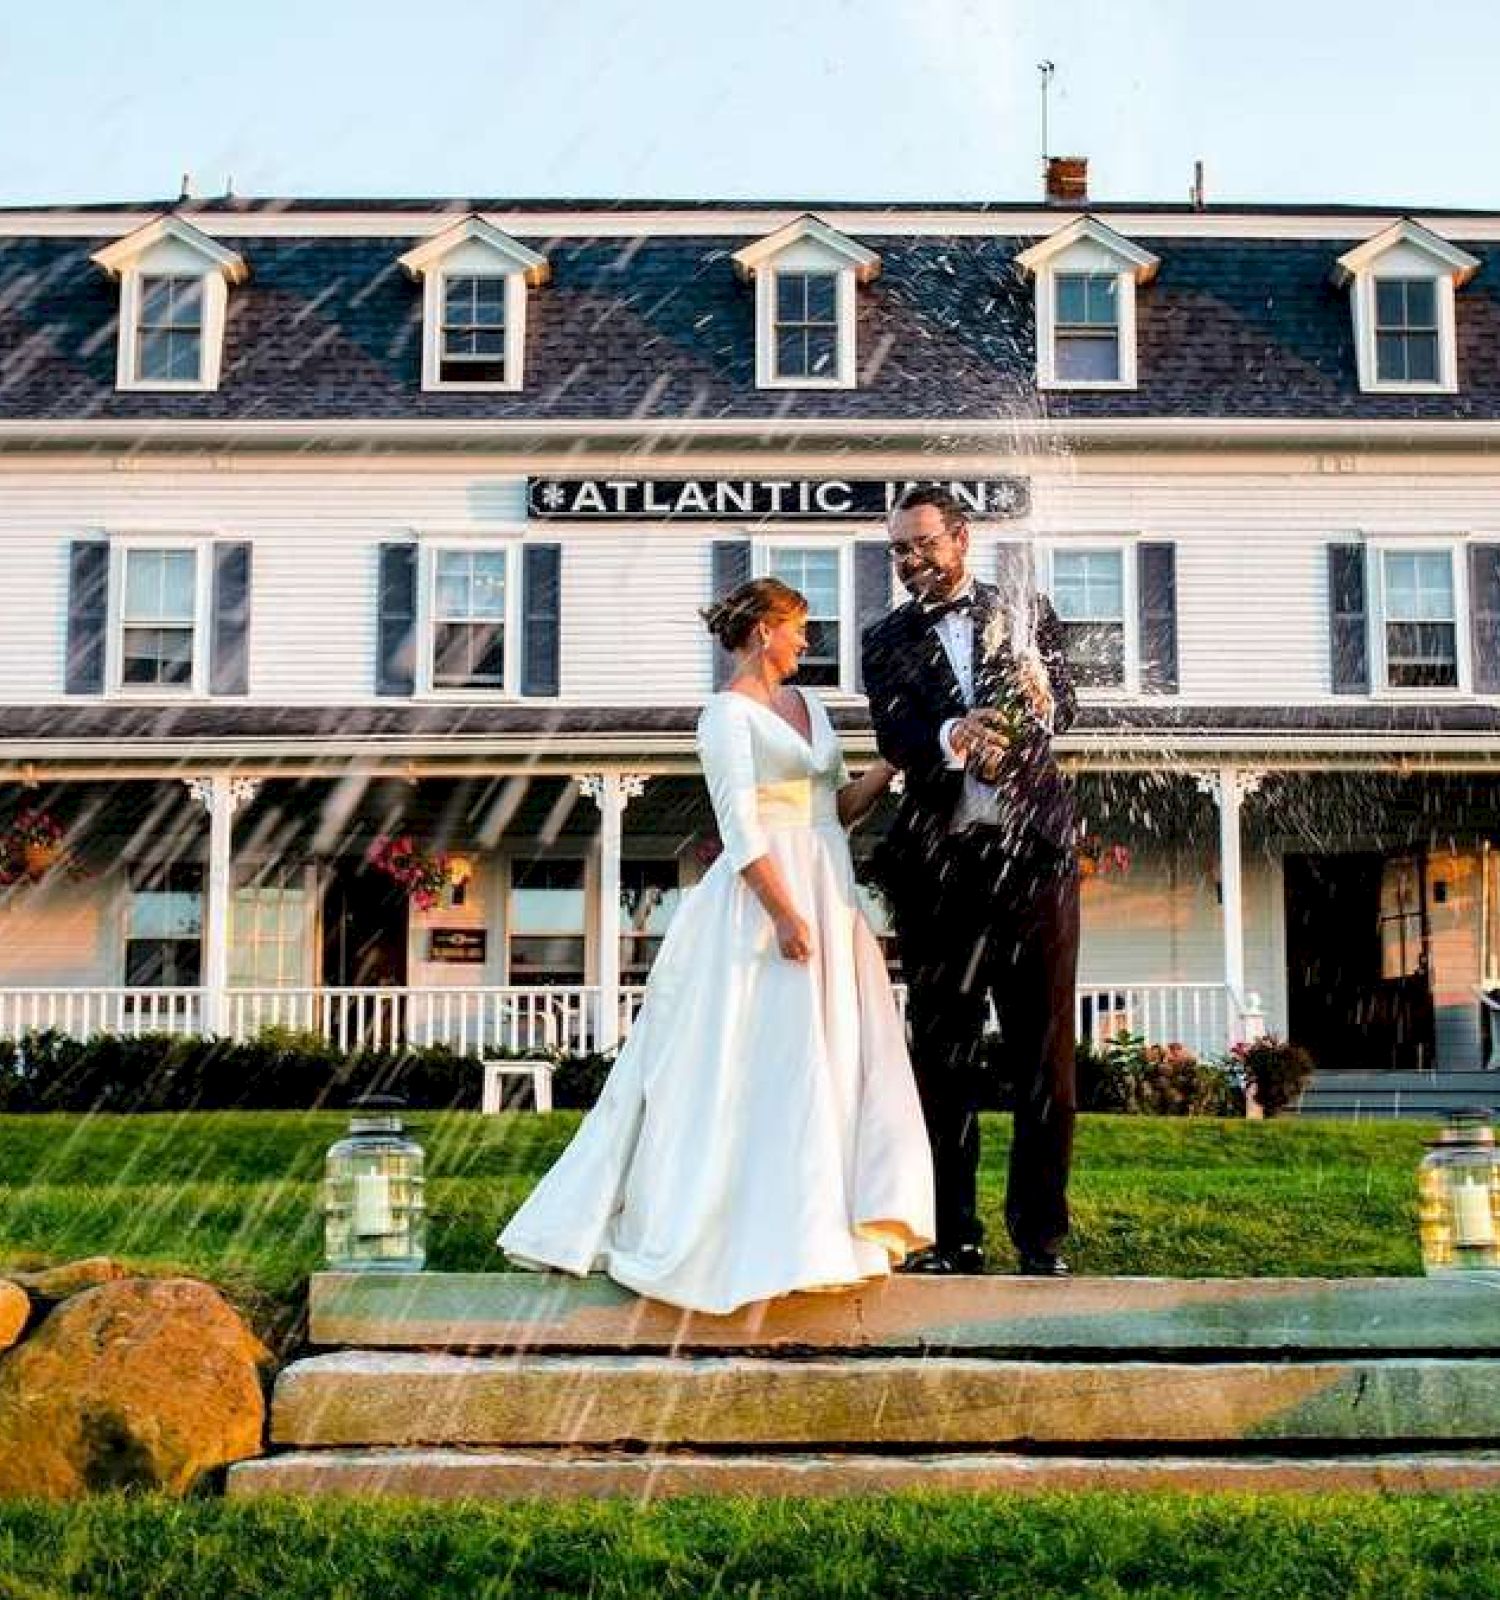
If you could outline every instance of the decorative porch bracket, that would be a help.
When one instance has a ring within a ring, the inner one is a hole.
[[[630,800],[643,795],[649,775],[609,771],[575,776],[581,794],[595,803],[601,815],[597,918],[598,955],[597,970],[599,1005],[596,1033],[597,1048],[611,1050],[620,1042],[621,987],[620,982],[620,886],[624,811]]]
[[[228,933],[232,863],[233,815],[254,800],[262,785],[261,780],[215,773],[205,776],[186,777],[182,780],[191,798],[208,813],[210,827],[204,941],[202,1029],[206,1034],[224,1034],[227,1020],[226,995],[228,980]]]
[[[1247,995],[1245,984],[1241,811],[1245,801],[1260,790],[1268,774],[1266,770],[1228,764],[1205,771],[1195,771],[1192,775],[1197,788],[1213,800],[1218,811],[1222,927],[1224,959],[1224,979],[1234,1013],[1234,1033],[1249,1032],[1254,1018],[1261,1020],[1257,1031],[1263,1031],[1259,995]]]

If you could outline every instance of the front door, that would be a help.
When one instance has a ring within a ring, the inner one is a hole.
[[[1365,852],[1334,855],[1289,855],[1285,861],[1289,1036],[1311,1052],[1319,1068],[1416,1070],[1433,1067],[1434,1020],[1430,986],[1425,863],[1421,856]]]
[[[405,892],[387,876],[358,863],[337,863],[329,875],[322,902],[322,982],[329,987],[404,987],[407,981],[408,901]]]

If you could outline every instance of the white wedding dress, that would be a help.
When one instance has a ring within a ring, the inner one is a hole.
[[[679,907],[663,942],[637,1019],[597,1103],[566,1150],[501,1233],[498,1243],[518,1266],[583,1274],[599,1270],[642,1295],[715,1314],[793,1291],[831,1288],[879,1277],[934,1236],[933,1178],[929,1148],[901,1025],[879,945],[857,904],[849,845],[836,816],[836,790],[848,780],[835,731],[816,695],[804,694],[811,725],[810,742],[768,707],[728,690],[711,698],[698,723],[698,746],[725,850]],[[739,870],[769,852],[811,930],[812,956],[805,964],[781,957],[769,918]]]

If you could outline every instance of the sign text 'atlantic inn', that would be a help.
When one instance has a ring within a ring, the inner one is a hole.
[[[612,477],[531,478],[527,483],[530,516],[540,519],[593,520],[647,519],[771,521],[883,518],[906,490],[919,484],[940,483],[975,517],[1002,518],[1023,515],[1029,508],[1029,480],[1017,477],[951,480],[849,478],[640,478]]]

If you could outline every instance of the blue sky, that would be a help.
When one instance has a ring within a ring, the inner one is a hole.
[[[1197,157],[1205,160],[1209,200],[1370,202],[1500,208],[1500,7],[1487,0],[1432,0],[1428,5],[1302,0],[868,0],[298,0],[0,0],[0,205],[170,197],[186,170],[200,193],[219,193],[230,175],[239,194],[869,199],[1028,200],[1038,195],[1038,60],[1054,61],[1051,150],[1090,156],[1095,198],[1180,201]]]

